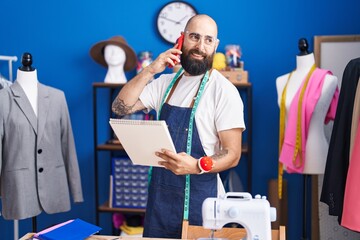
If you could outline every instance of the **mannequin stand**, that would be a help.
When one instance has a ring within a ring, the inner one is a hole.
[[[36,233],[37,231],[37,218],[36,217],[32,217],[32,232]]]
[[[308,215],[309,217],[308,213],[309,209],[308,204],[309,197],[308,190],[309,180],[311,183],[311,176],[304,174],[303,181],[303,186],[304,184],[303,191],[303,223],[302,240],[309,240],[308,235]],[[311,218],[310,220],[310,225],[311,223]]]
[[[303,180],[304,187],[303,188],[303,225],[302,240],[307,240],[307,175],[304,175]]]

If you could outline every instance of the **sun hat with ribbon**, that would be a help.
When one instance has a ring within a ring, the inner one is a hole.
[[[124,69],[125,71],[129,71],[135,68],[137,63],[137,59],[136,55],[134,51],[127,43],[125,39],[121,36],[114,36],[107,40],[101,41],[93,45],[90,50],[90,54],[93,59],[98,63],[105,67],[109,67],[108,66],[104,58],[104,50],[105,46],[110,45],[115,45],[121,47],[125,52],[126,56],[126,60],[124,65]]]

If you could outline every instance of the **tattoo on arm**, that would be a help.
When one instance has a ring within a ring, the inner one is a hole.
[[[215,160],[217,160],[227,155],[228,154],[228,150],[227,149],[223,149],[221,150],[213,155],[214,156],[210,156]]]
[[[134,104],[133,106],[129,106],[125,104],[123,100],[120,100],[118,97],[113,101],[112,106],[112,111],[116,114],[121,116],[132,113],[132,108],[133,110]]]

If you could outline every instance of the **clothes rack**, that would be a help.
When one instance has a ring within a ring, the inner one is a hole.
[[[9,74],[9,78],[8,80],[12,82],[13,80],[13,74],[12,67],[12,63],[17,61],[18,60],[17,56],[8,56],[0,55],[0,60],[4,61],[8,61]],[[14,240],[18,240],[19,238],[19,224],[18,220],[14,220]]]
[[[9,80],[12,81],[13,81],[12,63],[17,61],[18,60],[17,56],[6,56],[0,55],[0,60],[4,61],[8,61],[9,73]]]

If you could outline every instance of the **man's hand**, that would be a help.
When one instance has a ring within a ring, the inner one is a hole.
[[[174,62],[180,62],[180,60],[179,56],[182,52],[176,48],[178,44],[177,43],[174,47],[162,53],[149,65],[148,66],[149,71],[153,74],[156,74],[164,71],[167,65],[169,64],[173,66],[175,66]]]
[[[159,164],[163,166],[177,175],[194,174],[198,174],[200,171],[198,167],[197,162],[198,160],[188,155],[184,152],[179,153],[177,154],[171,151],[163,148],[161,152],[156,152],[157,156],[163,159],[163,161],[159,161]]]

